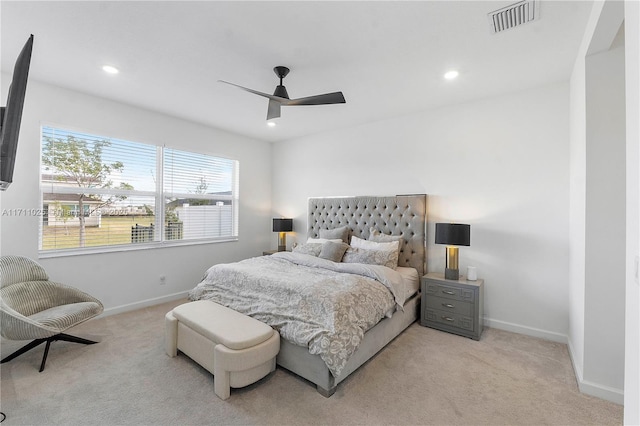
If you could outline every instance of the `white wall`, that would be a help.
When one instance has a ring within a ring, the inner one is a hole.
[[[595,2],[571,76],[571,181],[570,322],[569,344],[570,352],[581,391],[621,403],[624,399],[623,387],[629,378],[624,368],[625,338],[625,290],[629,269],[629,231],[637,227],[638,218],[628,218],[628,199],[626,168],[630,163],[625,152],[628,141],[625,135],[625,96],[629,95],[630,89],[625,72],[625,53],[630,46],[637,46],[639,40],[621,32],[625,3],[615,1]]]
[[[565,342],[568,329],[568,243],[569,181],[568,86],[562,83],[461,105],[451,106],[362,126],[275,144],[273,151],[273,178],[273,207],[275,212],[294,217],[295,240],[305,238],[307,198],[314,196],[428,194],[429,233],[428,250],[428,267],[430,271],[444,271],[444,246],[435,246],[433,238],[434,223],[440,221],[457,221],[471,224],[471,246],[460,248],[461,271],[469,265],[477,266],[479,277],[485,279],[485,312],[487,325]]]
[[[626,213],[627,234],[626,247],[626,264],[625,347],[624,417],[624,424],[629,425],[640,425],[640,285],[638,277],[638,258],[640,251],[640,3],[636,1],[625,2],[625,25],[626,39],[625,43],[626,91],[626,125],[627,129],[626,140],[627,147],[626,160],[627,177],[626,184]]]
[[[578,382],[582,382],[582,374],[584,362],[584,314],[585,294],[584,290],[585,274],[585,242],[586,204],[586,131],[586,97],[585,56],[589,44],[585,37],[579,51],[570,80],[570,163],[569,236],[570,240],[569,261],[569,322],[568,345]],[[589,34],[593,32],[597,22],[595,9],[596,5],[588,23],[585,33]]]
[[[237,159],[240,165],[240,196],[239,241],[213,244],[41,259],[40,263],[45,267],[52,279],[72,285],[90,293],[101,300],[107,309],[113,312],[176,297],[195,286],[209,266],[216,263],[234,261],[257,255],[271,246],[271,165],[263,159],[271,156],[271,144],[234,135],[198,124],[48,85],[31,80],[28,85],[13,183],[8,190],[0,195],[2,210],[22,208],[40,209],[39,181],[40,127],[42,123],[59,125],[64,128],[83,130],[102,135],[149,143],[165,143],[169,146]],[[38,237],[40,217],[1,216],[0,233],[3,255],[16,254],[38,259]],[[3,74],[2,91],[4,98],[10,80]],[[160,285],[159,275],[166,275],[166,285]]]
[[[584,371],[583,380],[622,392],[624,381],[624,321],[625,263],[624,248],[626,243],[625,180],[625,119],[624,44],[620,45],[616,45],[604,52],[588,56],[586,60],[586,189],[585,266]]]

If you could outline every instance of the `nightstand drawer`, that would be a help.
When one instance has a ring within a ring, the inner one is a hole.
[[[426,299],[426,307],[432,309],[468,316],[473,316],[473,304],[469,302],[465,302],[446,298],[437,296],[431,296]]]
[[[469,331],[474,331],[474,321],[472,317],[456,314],[449,312],[431,309],[427,308],[425,311],[425,320],[460,328]]]
[[[461,287],[450,286],[439,284],[434,284],[429,282],[427,286],[427,294],[431,296],[436,296],[451,299],[469,302],[473,302],[475,298],[474,297],[474,290]]]

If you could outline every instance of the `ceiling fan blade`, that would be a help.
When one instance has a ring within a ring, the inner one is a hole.
[[[331,104],[346,103],[345,99],[342,92],[334,92],[325,94],[306,97],[282,101],[282,105],[320,105]]]
[[[219,82],[234,86],[248,92],[264,97],[276,102],[284,102],[288,101],[288,99],[261,92],[241,86],[236,84],[221,80],[217,80]]]
[[[270,120],[274,118],[279,118],[281,115],[281,103],[270,99],[269,102],[268,107],[267,120]]]

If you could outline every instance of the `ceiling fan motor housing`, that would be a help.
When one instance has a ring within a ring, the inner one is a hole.
[[[285,86],[281,85],[278,85],[275,90],[273,94],[275,96],[281,97],[284,98],[289,99],[289,97],[286,89]]]

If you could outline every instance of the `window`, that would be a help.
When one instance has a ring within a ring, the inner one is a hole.
[[[40,236],[40,248],[42,252],[79,251],[120,249],[124,246],[129,248],[235,239],[238,233],[238,161],[157,146],[48,127],[42,127],[41,185],[43,212]]]

